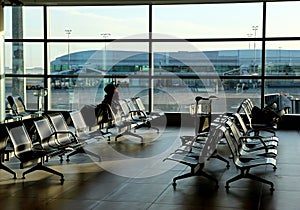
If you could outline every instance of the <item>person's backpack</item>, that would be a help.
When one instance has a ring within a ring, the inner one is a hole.
[[[95,107],[96,109],[95,105],[85,105],[81,108],[80,112],[81,110],[82,115],[87,126],[92,127],[96,125],[97,125],[95,111]]]
[[[114,120],[112,111],[110,107],[110,105],[103,103],[101,103],[97,105],[95,109],[95,113],[97,120],[97,124],[110,123]]]
[[[254,106],[251,111],[252,119],[252,123],[255,124],[273,124],[278,122],[278,120],[280,117],[278,114],[271,109],[267,107],[262,109],[256,106]]]

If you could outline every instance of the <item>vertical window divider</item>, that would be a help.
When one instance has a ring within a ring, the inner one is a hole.
[[[149,40],[149,75],[148,79],[149,91],[149,112],[152,112],[153,110],[153,89],[154,85],[153,78],[154,71],[153,56],[153,51],[152,34],[152,4],[149,4]]]
[[[262,67],[261,72],[261,108],[263,108],[265,103],[264,97],[265,89],[265,64],[266,58],[265,60],[266,52],[266,33],[266,2],[263,2],[263,12],[262,29],[262,46],[261,63]]]
[[[44,84],[43,84],[46,89],[48,88],[48,44],[47,46],[48,38],[48,32],[47,27],[48,29],[47,20],[47,6],[43,6],[43,22],[44,34],[43,38],[44,54],[44,75],[43,73]],[[44,111],[47,112],[49,108],[48,105],[49,100],[48,99],[49,94],[48,93],[45,97],[44,95]]]

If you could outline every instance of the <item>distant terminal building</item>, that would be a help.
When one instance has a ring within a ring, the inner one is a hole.
[[[160,68],[172,72],[185,72],[210,71],[213,69],[220,74],[223,74],[241,66],[255,66],[259,64],[258,69],[261,62],[261,50],[256,50],[254,59],[254,50],[222,50],[220,51],[214,51],[192,52],[188,51],[168,52],[155,52],[153,56],[154,64],[154,68]],[[79,68],[86,67],[103,71],[106,73],[132,73],[149,69],[149,56],[148,52],[137,51],[97,50],[88,50],[86,51],[75,52],[68,55],[64,55],[56,58],[55,60],[51,61],[51,72],[59,72],[61,71]],[[286,71],[290,71],[289,66],[290,67],[297,71],[300,65],[300,50],[282,50],[281,48],[280,52],[277,50],[266,50],[266,69],[277,66],[269,73],[274,73],[286,70]]]
[[[165,74],[174,74],[178,75],[185,74],[208,75],[210,74],[217,75],[259,75],[261,71],[261,50],[256,50],[254,56],[254,50],[221,50],[219,51],[189,51],[167,52],[154,52],[153,57],[154,75]],[[58,57],[51,62],[51,70],[52,74],[63,74],[68,75],[72,74],[87,75],[138,75],[147,74],[149,67],[149,53],[141,51],[102,50],[89,50],[85,51],[75,52],[69,55],[65,55]],[[300,50],[281,50],[266,50],[265,69],[266,74],[271,75],[297,75],[300,70]],[[235,88],[240,81],[234,80],[226,80],[226,88],[230,89]],[[210,86],[210,84],[196,84],[195,80],[185,80],[191,86]],[[159,81],[165,83],[172,84],[179,82]],[[95,84],[89,79],[89,84]],[[60,83],[60,79],[56,82]],[[244,79],[242,82],[248,81]]]

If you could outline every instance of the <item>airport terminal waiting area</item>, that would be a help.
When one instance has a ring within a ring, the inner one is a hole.
[[[0,187],[1,205],[7,209],[107,209],[221,209],[296,209],[297,197],[299,190],[299,160],[294,158],[300,145],[298,131],[282,131],[276,129],[277,118],[271,123],[254,123],[251,111],[255,105],[250,99],[244,99],[235,113],[213,114],[207,108],[206,113],[201,112],[204,106],[211,106],[211,98],[196,97],[190,108],[190,118],[192,126],[165,126],[168,119],[164,113],[146,113],[143,101],[139,98],[121,99],[120,104],[120,112],[115,115],[107,104],[100,104],[96,106],[88,105],[77,111],[33,114],[27,112],[20,97],[10,97],[10,104],[15,107],[14,115],[1,124],[1,139],[0,148],[1,156]]]

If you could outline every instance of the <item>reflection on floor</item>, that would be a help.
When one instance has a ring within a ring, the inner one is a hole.
[[[103,161],[99,162],[84,154],[78,154],[72,157],[69,163],[64,161],[61,165],[58,159],[52,159],[46,164],[64,173],[66,181],[61,185],[58,177],[47,173],[38,171],[27,175],[25,180],[21,179],[22,170],[18,168],[18,161],[12,158],[8,165],[16,171],[19,179],[15,180],[11,179],[11,175],[1,170],[0,189],[1,209],[26,209],[61,210],[66,209],[70,210],[107,209],[124,209],[128,210],[143,209],[157,210],[162,209],[178,210],[187,209],[257,209],[266,210],[299,209],[300,177],[300,161],[299,157],[300,141],[300,134],[296,131],[278,131],[277,133],[280,138],[278,161],[278,169],[274,172],[271,167],[262,167],[252,171],[254,173],[263,173],[275,183],[275,190],[272,195],[269,190],[269,186],[245,179],[232,183],[229,192],[226,192],[224,185],[225,181],[238,173],[233,164],[228,170],[224,163],[215,159],[208,160],[204,170],[218,178],[220,187],[217,191],[214,187],[214,183],[202,177],[194,177],[178,181],[176,190],[171,186],[172,178],[189,169],[182,165],[176,165],[171,161],[161,161],[180,144],[179,136],[193,133],[192,129],[167,128],[158,134],[150,130],[141,130],[136,132],[145,136],[145,144],[141,145],[139,141],[129,137],[126,140],[123,136],[119,142],[111,141],[110,145],[106,142],[96,143],[86,149],[99,153]],[[222,144],[219,149],[220,153],[228,158],[227,144]]]

